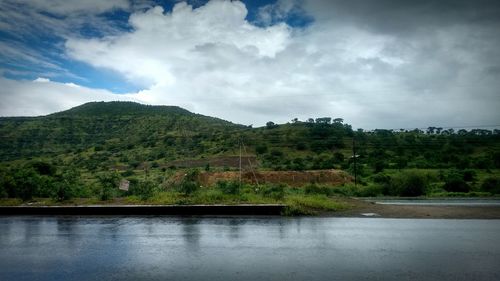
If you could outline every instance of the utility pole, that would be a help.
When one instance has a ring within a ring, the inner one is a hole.
[[[242,173],[242,142],[240,137],[239,142],[239,183],[241,189]]]
[[[355,183],[355,187],[357,187],[357,162],[356,157],[357,159],[355,144],[355,138],[353,135],[352,144],[353,153],[354,169],[354,175]]]
[[[249,165],[253,175],[255,182],[256,182],[257,188],[259,188],[259,184],[258,180],[256,176],[256,174],[251,162],[250,158],[247,158],[248,162]],[[243,148],[246,155],[248,155],[248,153],[245,145],[244,144],[243,142],[242,144]]]

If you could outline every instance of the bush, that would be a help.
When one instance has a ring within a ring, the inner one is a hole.
[[[0,191],[2,194],[3,192],[5,197],[14,197],[16,196],[15,191],[15,183],[14,179],[12,175],[12,171],[10,169],[2,168],[0,170]]]
[[[186,173],[184,178],[178,187],[178,191],[184,194],[185,195],[189,195],[195,192],[199,189],[199,185],[198,180],[199,171],[195,169],[191,169],[193,170],[190,170]]]
[[[132,169],[128,169],[125,171],[121,172],[121,176],[126,177],[128,177],[134,175],[134,171]]]
[[[489,177],[484,180],[481,186],[481,190],[486,191],[484,192],[489,192],[493,194],[500,194],[500,178],[493,177]]]
[[[195,192],[199,189],[199,185],[196,182],[192,181],[183,181],[179,186],[177,190],[187,196]]]
[[[373,184],[375,185],[362,186],[357,189],[355,194],[357,195],[355,196],[366,197],[375,197],[379,196],[384,195],[384,187],[378,184]]]
[[[344,184],[346,185],[339,186],[333,189],[332,188],[332,192],[335,194],[338,194],[344,196],[357,196],[357,188],[355,188],[354,184]]]
[[[265,145],[257,145],[255,149],[257,154],[263,154],[267,152],[268,150],[267,146]]]
[[[61,201],[70,199],[78,195],[79,186],[82,184],[79,182],[79,175],[77,171],[73,169],[69,169],[59,176],[57,180],[54,185],[54,189],[52,193],[52,197],[56,200]]]
[[[99,199],[103,201],[105,201],[111,199],[114,195],[116,189],[117,189],[119,182],[119,178],[117,174],[115,173],[105,173],[98,176],[99,188]]]
[[[463,173],[455,169],[450,169],[444,176],[445,184],[443,185],[443,189],[449,192],[469,192],[470,190],[470,186],[465,182]]]
[[[321,186],[316,184],[309,184],[305,186],[305,193],[308,194],[321,194],[329,196],[332,192],[333,193],[329,188],[325,186]]]
[[[462,179],[449,179],[451,180],[447,180],[443,186],[443,189],[449,192],[463,192],[465,193],[470,191],[470,186]]]
[[[19,197],[24,201],[31,200],[32,198],[37,192],[39,188],[42,184],[42,181],[39,175],[31,168],[21,168],[15,172],[13,176],[14,180],[14,185],[15,197]]]
[[[417,171],[405,171],[396,175],[392,178],[390,183],[384,191],[385,195],[400,196],[408,196],[412,197],[416,196],[420,196],[425,194],[429,183],[428,175],[425,173]]]
[[[266,197],[272,198],[276,200],[280,200],[284,198],[285,192],[285,185],[283,184],[272,184],[270,185],[264,185],[260,186],[260,191],[263,196]]]
[[[6,189],[0,182],[0,198],[7,198],[8,196],[8,194]]]
[[[222,193],[226,194],[230,194],[235,195],[240,193],[240,185],[238,182],[234,181],[229,182],[225,181],[218,181],[216,184],[216,188],[220,190]]]
[[[391,177],[388,175],[383,173],[379,173],[372,176],[372,178],[373,182],[379,184],[390,184],[391,180]]]
[[[139,181],[135,179],[131,179],[130,182],[130,186],[128,194],[131,195],[138,196],[141,200],[145,200],[150,198],[154,195],[157,190],[157,184],[154,182],[150,180]]]
[[[56,173],[56,168],[55,166],[51,164],[46,162],[39,161],[31,164],[31,165],[35,170],[38,174],[43,175],[54,176]]]
[[[475,181],[477,177],[477,174],[475,170],[469,169],[467,169],[462,172],[463,178],[463,180],[468,182],[473,181]]]
[[[73,198],[74,194],[74,192],[71,185],[68,185],[64,182],[56,182],[54,186],[54,191],[51,197],[57,201],[62,201],[67,200]]]

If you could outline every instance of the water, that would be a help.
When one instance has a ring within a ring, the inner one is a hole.
[[[286,218],[278,217],[256,218],[226,218],[132,217],[0,217],[0,280],[236,280],[500,280],[500,220],[432,220],[361,218]]]

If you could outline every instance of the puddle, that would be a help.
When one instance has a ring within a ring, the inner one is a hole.
[[[371,217],[381,216],[379,214],[375,213],[361,213],[362,216]]]

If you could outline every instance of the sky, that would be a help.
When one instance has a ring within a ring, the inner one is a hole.
[[[221,0],[201,1],[107,0],[0,0],[0,116],[38,116],[68,109],[89,101],[127,100],[156,105],[177,105],[194,112],[248,125],[261,126],[268,122],[285,123],[294,118],[301,120],[320,117],[342,118],[354,128],[374,129],[423,128],[430,126],[445,127],[498,127],[500,121],[500,1],[436,0],[407,1],[401,0],[346,1],[326,0],[279,0],[237,1]]]

